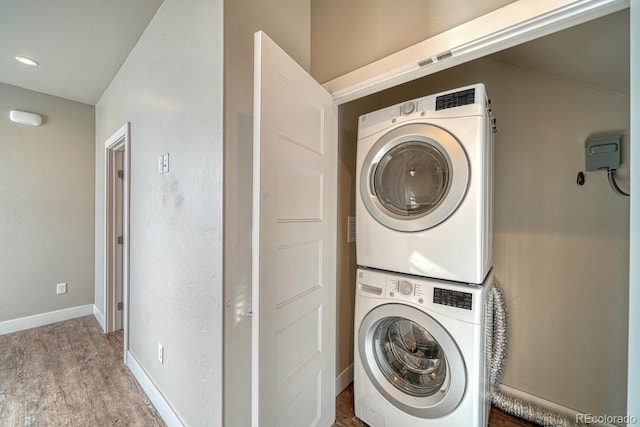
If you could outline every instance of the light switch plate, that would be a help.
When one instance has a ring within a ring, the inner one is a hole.
[[[158,158],[158,174],[163,174],[164,164],[163,155],[160,155]]]
[[[168,173],[169,171],[169,153],[167,153],[163,155],[163,168],[162,173]]]

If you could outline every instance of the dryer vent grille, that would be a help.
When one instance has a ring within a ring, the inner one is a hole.
[[[348,216],[347,227],[347,241],[348,243],[352,243],[356,241],[356,223],[355,216]]]

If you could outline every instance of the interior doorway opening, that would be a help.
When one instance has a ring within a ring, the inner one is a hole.
[[[105,234],[104,245],[105,261],[104,296],[105,318],[105,332],[108,333],[124,329],[124,352],[128,349],[127,322],[127,312],[128,280],[129,264],[128,260],[129,210],[129,124],[127,123],[109,138],[105,143]]]

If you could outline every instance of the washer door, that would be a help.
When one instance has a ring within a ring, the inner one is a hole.
[[[467,191],[470,173],[469,161],[461,144],[452,134],[435,125],[422,123],[404,125],[389,132],[380,138],[368,153],[364,161],[360,178],[360,191],[365,207],[374,218],[383,225],[394,230],[412,232],[421,231],[434,227],[447,219],[458,208]]]
[[[386,399],[403,412],[422,418],[434,418],[446,415],[455,409],[463,398],[466,387],[466,371],[463,357],[451,336],[438,322],[426,313],[410,306],[401,304],[385,304],[370,311],[360,324],[358,343],[361,361],[369,379]]]

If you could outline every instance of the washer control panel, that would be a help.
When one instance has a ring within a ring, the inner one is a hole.
[[[451,290],[449,289],[438,288],[436,287],[433,294],[433,303],[438,304],[456,307],[468,310],[472,310],[473,298],[472,293]]]
[[[363,267],[359,267],[357,271],[356,288],[356,316],[364,316],[377,306],[389,304],[409,305],[433,316],[443,316],[478,325],[482,325],[489,296],[488,293],[494,276],[491,271],[481,286],[447,281],[413,275],[399,274]]]
[[[390,278],[388,284],[388,297],[396,297],[414,301],[421,304],[425,301],[423,298],[424,294],[422,285],[418,283],[414,283],[406,279],[402,279]]]

